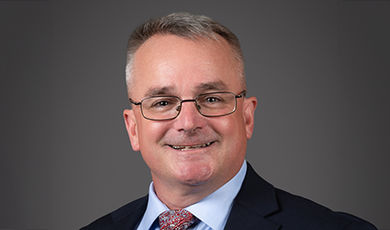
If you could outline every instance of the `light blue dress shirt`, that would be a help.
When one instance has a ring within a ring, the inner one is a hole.
[[[232,207],[233,201],[240,189],[246,173],[247,167],[245,159],[240,170],[233,178],[217,190],[200,201],[192,205],[185,208],[201,221],[195,226],[194,230],[223,230],[225,226]],[[152,181],[149,187],[149,192],[147,208],[142,219],[137,228],[137,230],[160,230],[159,226],[156,220],[161,213],[167,210],[169,210],[167,206],[161,202],[155,194]]]

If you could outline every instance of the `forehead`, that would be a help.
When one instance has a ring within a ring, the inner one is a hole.
[[[194,94],[209,90],[231,90],[229,91],[241,90],[240,77],[240,67],[238,61],[235,59],[233,51],[227,42],[221,37],[216,40],[202,38],[194,40],[173,35],[155,35],[146,41],[135,53],[133,65],[132,95],[142,96],[146,96],[160,91],[178,94]]]

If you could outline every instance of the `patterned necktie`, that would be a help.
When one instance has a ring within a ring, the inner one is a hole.
[[[189,212],[186,210],[182,209],[178,209],[176,210],[170,210],[166,211],[159,215],[159,219],[160,229],[163,230],[185,230],[189,228],[192,224],[196,222],[196,218]]]

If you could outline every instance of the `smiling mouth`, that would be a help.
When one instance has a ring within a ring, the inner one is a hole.
[[[204,148],[208,147],[214,143],[216,142],[214,141],[206,143],[205,144],[195,145],[190,146],[188,145],[167,145],[170,147],[176,150],[180,150],[183,151],[197,149]]]

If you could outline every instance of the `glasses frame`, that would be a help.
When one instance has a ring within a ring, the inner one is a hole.
[[[244,90],[237,94],[227,91],[213,92],[201,94],[197,95],[195,98],[191,99],[186,99],[184,100],[177,96],[154,96],[143,98],[141,101],[137,102],[130,98],[129,99],[130,103],[135,105],[140,106],[141,113],[144,118],[148,120],[157,121],[163,121],[172,120],[178,117],[181,111],[182,105],[182,103],[187,102],[194,102],[195,106],[197,110],[202,116],[209,117],[218,117],[225,116],[231,114],[235,112],[237,108],[237,99],[240,98],[244,98],[246,95],[246,90]],[[178,112],[175,117],[164,119],[155,119],[149,118],[144,115],[142,103],[143,103],[143,101],[151,98],[155,98],[158,97],[172,97],[176,98],[180,101]],[[203,114],[200,110],[200,106],[198,105],[197,100],[199,97],[211,94],[215,94],[216,93],[229,93],[233,95],[234,95],[235,103],[233,111],[230,112],[225,114],[219,115],[207,115]]]

